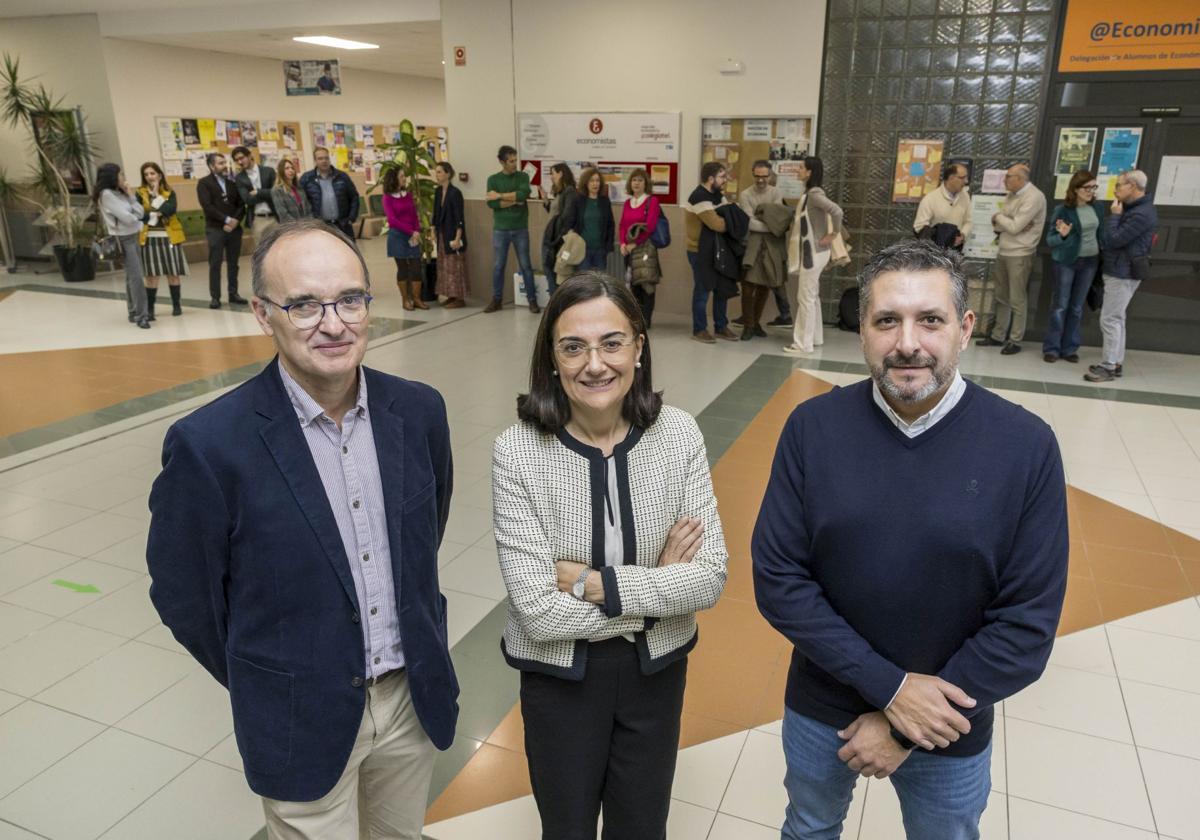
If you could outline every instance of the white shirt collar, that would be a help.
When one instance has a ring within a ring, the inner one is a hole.
[[[941,188],[950,204],[953,206],[959,198],[963,195],[966,188],[965,186],[958,191],[958,193],[951,193],[943,184]]]
[[[956,371],[954,379],[940,401],[928,412],[909,423],[903,420],[886,401],[876,383],[872,381],[872,392],[875,403],[900,431],[911,439],[926,431],[939,421],[948,415],[957,404],[965,391],[966,385],[961,373]]]
[[[1023,186],[1013,193],[1014,195],[1018,195],[1022,193],[1031,186],[1031,181],[1027,181]]]

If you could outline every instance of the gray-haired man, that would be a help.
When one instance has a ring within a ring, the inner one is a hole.
[[[1141,170],[1131,170],[1120,174],[1115,189],[1115,198],[1104,224],[1104,243],[1102,276],[1104,284],[1104,297],[1100,318],[1103,346],[1101,363],[1090,367],[1084,378],[1092,382],[1105,382],[1122,376],[1126,342],[1126,314],[1128,306],[1141,281],[1146,278],[1149,268],[1148,256],[1153,244],[1158,221],[1156,210],[1147,191],[1147,176]]]
[[[994,267],[994,281],[996,308],[995,321],[990,335],[976,342],[977,346],[1001,346],[1001,354],[1008,355],[1020,352],[1026,324],[1027,310],[1027,288],[1034,261],[1034,254],[1043,234],[1046,214],[1046,199],[1044,194],[1030,182],[1030,168],[1024,164],[1015,164],[1006,171],[1005,182],[1008,193],[1003,209],[992,216],[992,225],[999,235],[999,254]]]

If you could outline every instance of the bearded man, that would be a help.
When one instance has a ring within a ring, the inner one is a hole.
[[[782,433],[751,544],[758,609],[794,646],[787,684],[783,740],[789,801],[782,829],[783,840],[811,840],[839,837],[857,776],[890,777],[899,795],[907,837],[925,840],[967,840],[979,837],[978,823],[989,798],[993,706],[1038,679],[1050,654],[1066,588],[1068,541],[1064,473],[1052,429],[1031,413],[961,378],[957,362],[974,329],[960,255],[927,241],[907,241],[885,248],[867,263],[859,279],[861,340],[871,379],[807,401],[794,410]]]

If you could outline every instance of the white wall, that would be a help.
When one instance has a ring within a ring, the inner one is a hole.
[[[301,121],[305,160],[311,162],[310,122],[396,123],[407,117],[417,124],[446,125],[447,115],[442,80],[371,72],[342,67],[342,96],[286,97],[280,61],[156,45],[105,37],[103,47],[124,168],[134,171],[143,161],[161,161],[154,118],[158,116],[192,116]],[[451,148],[457,139],[451,132]]]
[[[446,93],[456,167],[472,171],[467,197],[482,197],[486,175],[495,169],[495,147],[515,141],[514,113],[529,111],[659,110],[682,113],[681,172],[684,193],[700,167],[700,116],[816,115],[818,109],[826,0],[658,0],[607,0],[602,4],[539,0],[442,0],[442,27],[446,62]],[[726,58],[744,62],[744,74],[723,76],[717,70]],[[454,67],[451,51],[455,45],[467,46],[467,67]],[[582,47],[582,36],[590,31],[597,35],[592,50]]]
[[[0,19],[0,50],[20,59],[20,72],[25,79],[36,76],[37,80],[62,99],[65,108],[83,107],[86,126],[95,135],[96,149],[101,158],[120,156],[117,125],[109,95],[109,85],[97,20],[93,14],[49,17]],[[28,132],[0,127],[0,163],[14,179],[25,180],[34,157],[29,153]]]

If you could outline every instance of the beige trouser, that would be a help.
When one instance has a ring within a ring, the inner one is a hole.
[[[793,334],[793,342],[802,352],[812,352],[816,346],[823,344],[823,319],[819,295],[820,289],[820,276],[830,260],[831,254],[829,250],[817,251],[813,254],[814,266],[809,269],[800,269],[797,287],[797,306],[794,319]]]
[[[1025,331],[1027,314],[1027,290],[1035,255],[1013,256],[999,255],[995,264],[995,320],[991,337],[998,341],[1021,342]]]
[[[411,699],[406,671],[388,676],[367,690],[367,700],[361,725],[346,768],[332,790],[324,798],[311,802],[289,802],[263,798],[268,840],[420,840],[436,751],[418,720]]]

